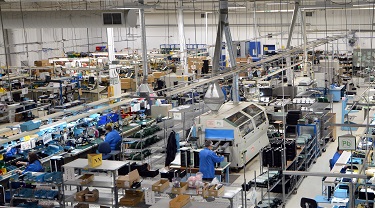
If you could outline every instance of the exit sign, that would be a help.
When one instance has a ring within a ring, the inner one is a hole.
[[[356,150],[356,137],[354,136],[349,135],[347,136],[340,136],[338,137],[339,149],[342,150]]]

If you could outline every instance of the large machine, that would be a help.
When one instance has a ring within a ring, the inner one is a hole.
[[[228,159],[231,163],[231,168],[241,168],[257,154],[259,153],[260,149],[268,145],[269,141],[267,135],[267,130],[269,126],[269,122],[264,108],[256,104],[249,102],[241,102],[237,104],[230,102],[222,105],[218,111],[213,111],[203,114],[195,119],[198,131],[198,137],[204,140],[211,140],[220,147],[224,147],[223,154],[229,155]]]

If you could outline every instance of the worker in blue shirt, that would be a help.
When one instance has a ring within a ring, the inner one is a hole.
[[[111,124],[107,124],[105,127],[107,133],[104,141],[109,143],[111,148],[111,150],[116,150],[116,146],[118,143],[118,142],[122,140],[121,136],[119,134],[115,129],[114,131]]]
[[[28,162],[24,162],[20,161],[17,162],[17,165],[22,165],[26,166],[25,170],[23,171],[19,170],[15,171],[20,174],[24,174],[27,172],[44,172],[44,169],[41,163],[38,158],[37,154],[34,152],[29,152],[28,157]]]
[[[215,176],[215,163],[219,163],[223,161],[224,160],[224,156],[220,156],[216,155],[216,153],[212,151],[212,141],[208,140],[206,140],[204,149],[200,151],[199,156],[199,170],[203,175],[203,180],[210,181],[212,181]]]
[[[337,147],[337,150],[333,157],[330,161],[330,169],[331,171],[337,161],[340,157],[343,152],[343,151],[338,148],[340,147]]]

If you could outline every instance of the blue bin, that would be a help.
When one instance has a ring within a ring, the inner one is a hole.
[[[21,124],[20,123],[20,128],[22,132],[29,131],[31,131],[39,128],[41,124],[41,122],[39,121],[29,121],[25,122]]]
[[[107,124],[108,123],[107,118],[107,116],[105,115],[103,116],[101,116],[98,121],[97,124],[97,126],[101,126]]]
[[[119,120],[119,115],[115,113],[111,113],[107,114],[107,120],[108,118],[109,122],[113,122],[111,123],[116,122]]]

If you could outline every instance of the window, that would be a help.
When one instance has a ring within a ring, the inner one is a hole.
[[[260,126],[260,125],[266,121],[266,120],[265,116],[263,112],[261,112],[261,113],[254,117],[253,116],[256,127]]]
[[[231,122],[232,124],[236,126],[236,127],[240,125],[246,121],[250,119],[242,113],[240,112],[238,112],[232,115],[225,119]]]
[[[103,24],[106,25],[115,25],[122,24],[122,13],[103,13]]]
[[[253,104],[252,104],[247,107],[241,110],[244,112],[253,117],[262,111],[263,110]]]
[[[249,120],[249,121],[243,124],[239,127],[240,132],[242,136],[243,137],[247,135],[249,133],[254,130],[254,127],[251,120]]]

